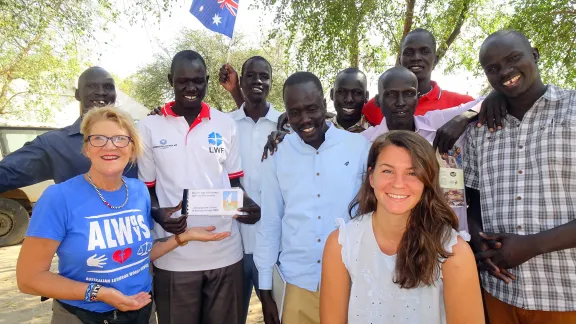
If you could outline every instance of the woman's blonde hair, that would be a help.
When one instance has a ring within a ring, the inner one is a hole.
[[[142,141],[140,136],[130,115],[110,105],[99,108],[94,108],[84,115],[81,125],[80,130],[84,137],[83,152],[88,144],[88,137],[92,128],[97,122],[104,121],[111,121],[117,123],[121,129],[126,130],[132,141],[132,154],[129,161],[134,164],[138,158],[142,155],[143,151]]]

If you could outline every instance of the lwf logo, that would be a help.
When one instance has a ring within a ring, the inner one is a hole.
[[[222,137],[219,133],[213,132],[208,135],[208,144],[213,145],[209,147],[209,152],[212,153],[223,153],[224,151],[224,147],[220,147],[223,143]]]

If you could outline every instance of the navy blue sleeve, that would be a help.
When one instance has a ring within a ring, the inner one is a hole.
[[[129,163],[126,167],[123,175],[128,178],[138,179],[138,166],[135,162],[134,164]]]
[[[27,143],[21,148],[10,154],[0,161],[0,192],[11,190],[49,180],[53,178],[50,158],[46,151],[47,147],[44,137],[40,135],[32,141]]]
[[[52,185],[46,189],[34,207],[32,215],[26,236],[51,239],[60,242],[63,240],[66,235],[67,211],[65,199],[58,185]]]

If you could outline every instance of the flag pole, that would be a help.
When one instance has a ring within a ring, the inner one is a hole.
[[[229,44],[227,54],[226,63],[230,63],[231,50],[232,46],[234,33],[232,33],[232,36],[229,42]]]
[[[231,50],[233,43],[234,31],[235,27],[232,31],[232,34],[230,38],[227,55],[226,63],[230,63]],[[238,0],[237,3],[238,3],[236,13],[236,17],[238,17],[240,6],[240,0]]]

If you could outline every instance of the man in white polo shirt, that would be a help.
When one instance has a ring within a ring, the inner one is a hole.
[[[195,51],[187,50],[174,55],[168,79],[174,90],[175,101],[167,104],[161,109],[162,114],[145,117],[138,125],[144,144],[144,155],[139,161],[139,176],[150,188],[153,218],[158,222],[153,229],[154,236],[161,240],[172,235],[165,231],[167,219],[181,200],[184,189],[222,189],[241,186],[239,179],[243,176],[236,123],[228,116],[202,102],[206,92],[208,80],[204,59]],[[188,227],[214,225],[217,232],[231,232],[230,237],[221,241],[205,242],[192,242],[184,244],[154,262],[154,290],[159,324],[202,323],[241,323],[243,298],[242,293],[243,282],[242,245],[237,223],[234,219],[226,217],[193,216],[184,221]],[[247,216],[235,216],[240,222],[255,223],[260,219],[259,209],[250,198],[245,198],[243,211],[249,211]],[[178,236],[186,227],[171,231]],[[186,219],[186,215],[175,220]]]
[[[235,71],[228,65],[223,66],[220,73],[220,82],[231,94],[241,92],[246,101],[238,109],[229,114],[237,123],[242,165],[244,176],[241,180],[244,189],[257,204],[261,205],[260,195],[261,151],[267,140],[268,135],[277,128],[277,122],[281,113],[273,108],[271,104],[266,101],[272,84],[272,67],[266,59],[260,56],[253,56],[246,60],[242,66],[241,73],[239,81]],[[255,238],[260,222],[253,224],[240,224],[240,229],[244,251],[244,303],[243,308],[244,314],[243,318],[245,323],[247,317],[252,290],[254,286],[258,288],[258,272],[253,260],[253,254],[255,247]]]

